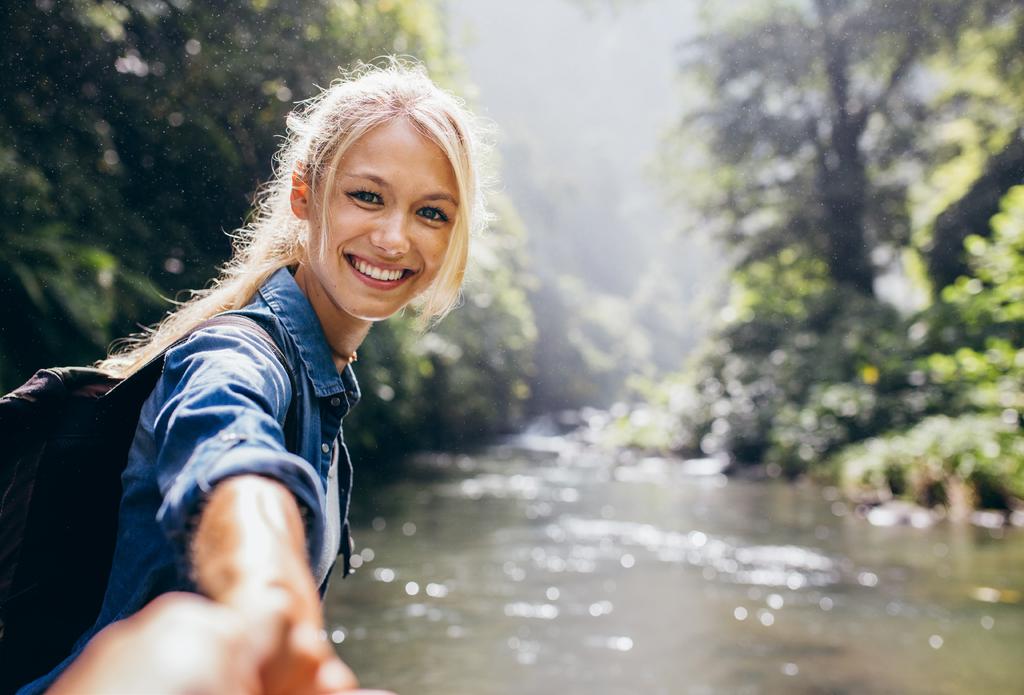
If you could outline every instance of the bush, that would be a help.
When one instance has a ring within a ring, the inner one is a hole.
[[[1024,500],[1024,440],[1018,420],[990,415],[966,415],[958,417],[936,416],[928,418],[903,433],[874,438],[845,449],[829,461],[829,466],[846,493],[854,497],[902,497],[924,505],[945,505],[956,509],[960,506],[1008,509]]]
[[[826,281],[824,265],[790,249],[736,271],[730,304],[722,311],[722,325],[690,369],[645,392],[647,399],[678,422],[678,428],[661,439],[625,419],[619,422],[618,440],[635,444],[672,442],[683,454],[729,455],[740,464],[766,462],[791,475],[814,471],[851,444],[911,427],[934,416],[979,416],[979,422],[1016,423],[1024,409],[1024,196],[1024,187],[1016,187],[1004,198],[1003,211],[992,220],[992,238],[970,237],[966,243],[973,275],[960,278],[942,292],[942,301],[913,316],[905,317],[875,299],[850,293]],[[974,491],[983,497],[990,495],[997,505],[1009,494],[1000,467],[985,466],[972,473]],[[906,467],[894,463],[873,471],[875,476],[891,471],[886,486],[926,499],[926,477],[902,479]],[[648,414],[641,423],[660,422],[663,418]],[[672,406],[671,392],[687,394]],[[981,484],[989,476],[998,482]]]

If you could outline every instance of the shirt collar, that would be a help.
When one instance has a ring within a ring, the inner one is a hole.
[[[310,377],[317,396],[322,397],[346,391],[346,382],[355,383],[350,366],[345,369],[347,379],[343,378],[334,365],[330,348],[314,310],[287,268],[283,267],[277,270],[261,287],[259,292],[277,318],[289,334]]]

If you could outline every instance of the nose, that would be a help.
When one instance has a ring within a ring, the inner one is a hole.
[[[403,214],[396,212],[384,218],[381,222],[372,232],[370,236],[370,241],[374,248],[385,257],[396,259],[406,254],[410,247],[408,228],[409,222]]]

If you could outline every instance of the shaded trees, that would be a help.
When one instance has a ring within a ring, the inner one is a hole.
[[[33,3],[3,3],[0,20],[7,31],[0,68],[0,166],[2,261],[18,280],[3,287],[7,306],[33,327],[28,335],[6,331],[0,337],[3,382],[9,384],[41,364],[97,358],[108,341],[159,317],[160,295],[204,284],[231,249],[225,231],[238,227],[250,204],[249,195],[270,173],[270,160],[291,102],[314,94],[316,83],[333,79],[339,66],[402,48],[445,67],[432,7],[410,2],[394,2],[386,12],[375,5],[305,0],[236,3],[47,1]]]
[[[683,48],[682,68],[705,99],[686,119],[672,156],[684,160],[683,168],[691,178],[711,168],[710,180],[693,186],[690,177],[678,177],[681,196],[697,205],[717,234],[740,252],[739,265],[775,254],[784,247],[798,245],[804,253],[824,260],[835,283],[869,296],[885,250],[905,244],[910,234],[904,198],[919,159],[917,132],[928,115],[929,89],[916,71],[933,52],[948,47],[964,29],[989,22],[1012,3],[995,1],[978,3],[901,1],[881,3],[840,0],[816,0],[811,4],[779,1],[745,3],[724,18],[707,11],[710,30]],[[690,151],[707,142],[703,154]]]
[[[1012,185],[1024,183],[1024,50],[1024,12],[1017,11],[988,26],[966,32],[959,39],[953,51],[933,62],[932,67],[946,85],[937,103],[931,120],[940,126],[934,146],[941,153],[933,165],[929,191],[935,201],[921,222],[918,242],[924,253],[933,290],[939,291],[969,269],[964,252],[964,240],[969,234],[989,235],[989,219],[998,212],[1000,198]]]
[[[418,56],[441,83],[454,80],[437,3],[416,1],[280,0],[204,3],[181,0],[39,0],[0,4],[5,40],[0,49],[0,284],[0,386],[11,388],[41,366],[88,362],[103,356],[108,342],[160,319],[176,293],[206,284],[231,251],[228,232],[243,223],[254,189],[271,174],[271,159],[292,103],[310,96],[354,62],[396,52]],[[512,270],[523,235],[506,222],[480,248],[500,271],[486,274],[469,288],[467,308],[422,342],[402,318],[379,327],[361,352],[366,401],[365,428],[351,427],[354,449],[381,457],[455,438],[463,442],[509,426],[527,395],[533,320]],[[463,354],[467,364],[449,365],[442,354]],[[502,402],[505,407],[481,407],[481,398]],[[450,352],[430,350],[441,341]]]
[[[964,256],[964,241],[971,234],[987,235],[988,221],[997,211],[1001,197],[1012,185],[1024,183],[1024,131],[1018,131],[1012,135],[1007,147],[987,161],[984,169],[964,196],[944,210],[935,221],[931,239],[926,250],[928,274],[935,288],[941,288],[953,282],[968,271],[967,260]]]
[[[1018,431],[1018,391],[1009,386],[1021,348],[1019,331],[1004,317],[1015,274],[1000,265],[1001,282],[990,282],[995,255],[988,251],[989,220],[1012,185],[1019,182],[1019,144],[1024,108],[1018,87],[1024,77],[1019,40],[1024,11],[1017,2],[817,1],[744,2],[728,16],[708,15],[709,30],[684,50],[684,81],[700,99],[672,140],[667,166],[679,197],[698,210],[699,221],[735,251],[729,299],[716,332],[686,372],[653,400],[667,404],[680,426],[671,446],[684,451],[727,456],[740,463],[767,463],[770,470],[795,474],[818,469],[852,443],[887,432],[901,432],[930,417],[979,412],[1002,422],[999,437]],[[918,286],[915,301],[907,301],[915,282],[926,282],[925,267],[931,271],[935,302]],[[995,242],[1012,259],[1004,232]],[[989,306],[996,297],[1002,313],[970,307]]]

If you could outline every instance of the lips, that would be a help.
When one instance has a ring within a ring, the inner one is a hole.
[[[361,279],[388,286],[393,286],[398,284],[415,273],[412,269],[394,266],[386,267],[371,263],[362,258],[349,254],[345,254],[346,259],[351,267],[356,271],[357,276]]]

